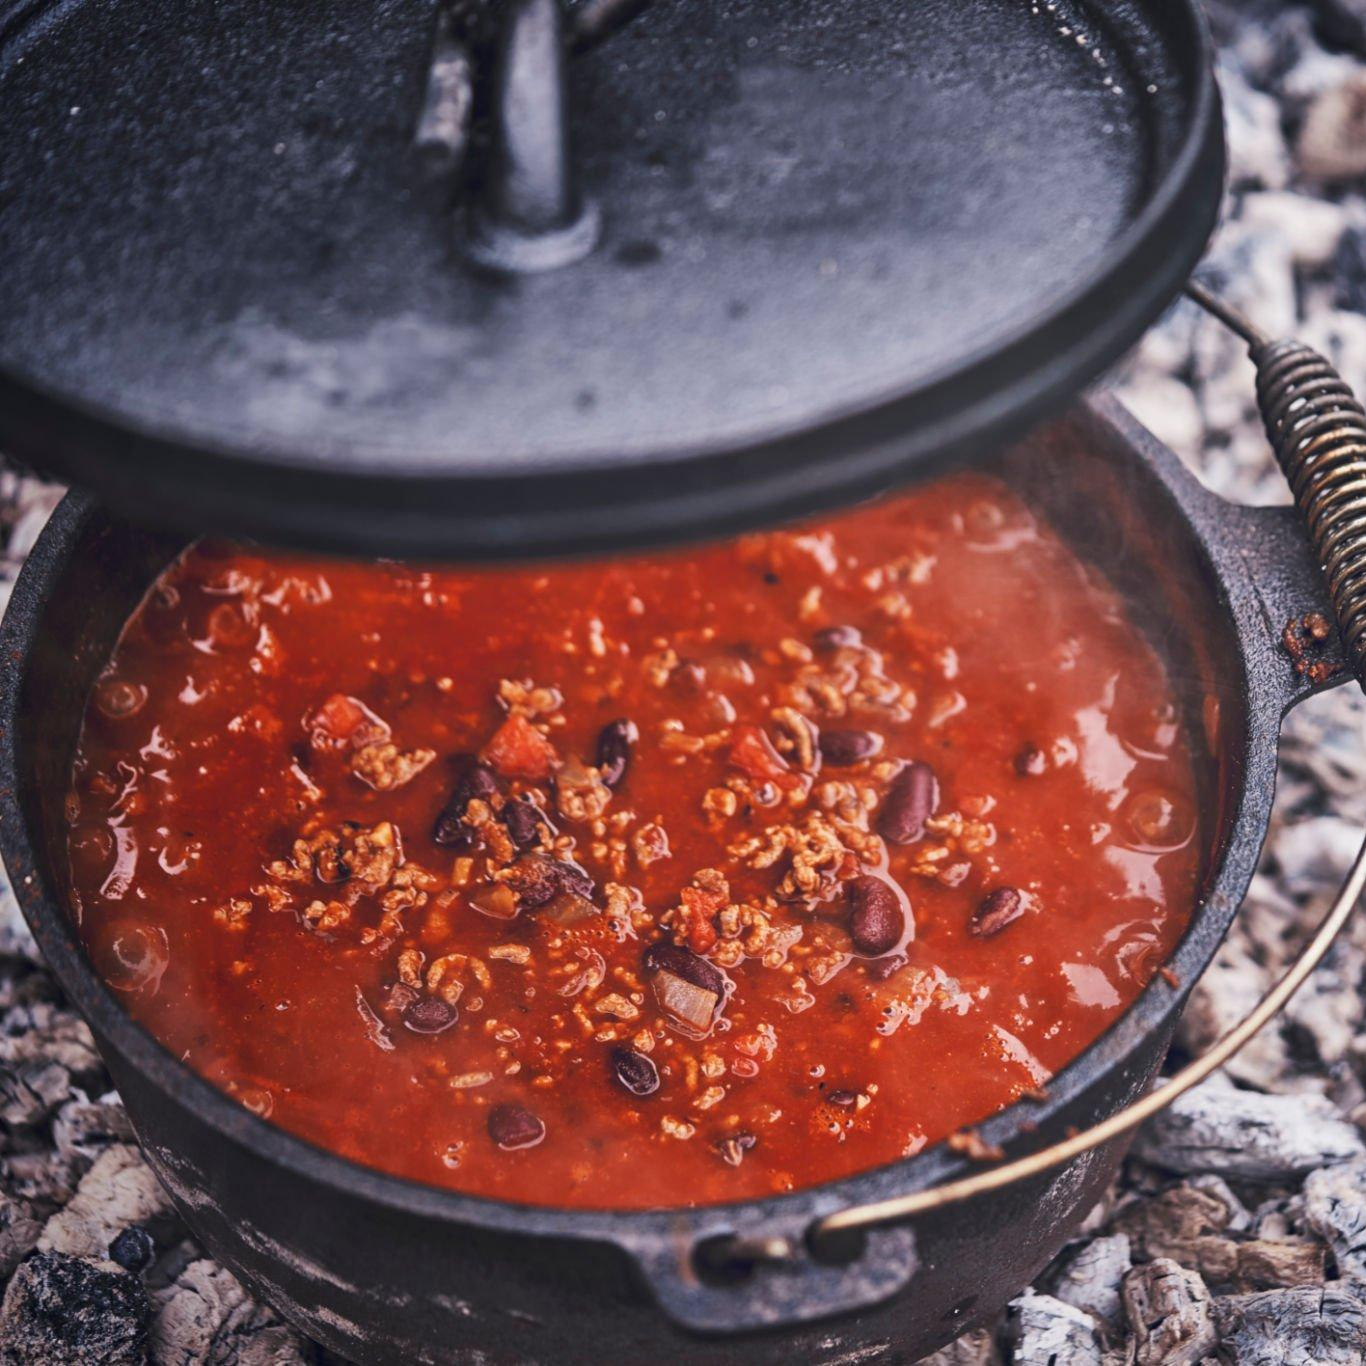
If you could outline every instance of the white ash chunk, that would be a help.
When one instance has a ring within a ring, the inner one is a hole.
[[[1284,879],[1301,896],[1335,891],[1342,881],[1361,844],[1360,826],[1334,815],[1320,815],[1284,824],[1275,832],[1270,842],[1271,852]]]
[[[1230,936],[1203,977],[1195,984],[1177,1028],[1177,1039],[1194,1057],[1207,1052],[1214,1042],[1251,1012],[1272,985],[1271,973],[1252,956],[1244,938],[1236,933]],[[1268,1078],[1278,1078],[1291,1070],[1284,1040],[1276,1028],[1266,1028],[1249,1043],[1227,1064],[1227,1074],[1242,1082],[1265,1085]]]
[[[1122,1318],[1121,1288],[1124,1277],[1132,1267],[1130,1239],[1123,1232],[1093,1239],[1071,1255],[1051,1287],[1054,1297],[1090,1315],[1109,1329],[1117,1328]]]
[[[1098,1325],[1087,1313],[1051,1296],[1027,1291],[1010,1304],[1010,1335],[1013,1346],[1010,1359],[1013,1366],[1053,1366],[1061,1361],[1072,1366],[1104,1366],[1104,1353]]]
[[[993,1333],[985,1329],[978,1329],[965,1334],[952,1343],[918,1362],[915,1366],[1001,1366],[1001,1356]]]
[[[168,1197],[136,1148],[122,1143],[105,1150],[82,1179],[71,1202],[48,1222],[38,1245],[41,1251],[56,1251],[100,1261],[107,1260],[109,1247],[123,1230],[132,1225],[161,1229],[174,1228],[177,1217]]]
[[[14,1127],[31,1127],[41,1123],[73,1093],[73,1079],[88,1079],[100,1074],[102,1066],[87,1026],[79,1017],[48,1002],[34,1002],[13,1007],[0,1018],[0,1120]]]
[[[1242,201],[1242,219],[1256,229],[1282,238],[1289,246],[1295,264],[1302,267],[1320,268],[1329,264],[1348,222],[1347,211],[1342,205],[1291,191],[1250,192]]]
[[[1355,1296],[1339,1289],[1300,1288],[1225,1298],[1215,1302],[1215,1318],[1220,1334],[1220,1361],[1233,1366],[1362,1366],[1366,1359],[1366,1304]]]
[[[1301,1176],[1313,1170],[1366,1155],[1366,1141],[1326,1098],[1313,1095],[1279,1096],[1239,1090],[1218,1075],[1182,1097],[1142,1128],[1134,1145],[1133,1154],[1152,1164],[1177,1173],[1214,1172],[1231,1178],[1278,1180]]]
[[[1217,1342],[1209,1292],[1199,1276],[1162,1257],[1127,1274],[1123,1288],[1123,1301],[1134,1339],[1134,1366],[1193,1366],[1212,1352]]]
[[[1229,183],[1234,187],[1251,185],[1271,189],[1284,188],[1290,177],[1290,156],[1281,128],[1280,107],[1272,97],[1252,88],[1236,60],[1222,53],[1216,68],[1222,95],[1230,158]]]
[[[1366,1286],[1366,1160],[1359,1160],[1311,1173],[1304,1186],[1304,1221],[1307,1227],[1324,1240],[1332,1251],[1339,1276],[1359,1286]]]
[[[314,1359],[308,1344],[270,1309],[256,1302],[229,1272],[205,1258],[188,1265],[173,1284],[155,1294],[151,1341],[152,1366],[197,1366],[208,1362],[216,1366],[303,1366]]]
[[[1312,1042],[1319,1059],[1330,1066],[1348,1057],[1355,1036],[1361,1027],[1366,1006],[1361,993],[1366,974],[1366,952],[1344,938],[1333,945],[1324,961],[1286,1006],[1285,1018]]]
[[[7,1278],[34,1248],[41,1234],[43,1223],[30,1205],[23,1201],[0,1193],[0,1278]]]
[[[62,1156],[89,1166],[110,1146],[115,1143],[130,1144],[136,1140],[122,1103],[111,1093],[93,1102],[81,1093],[61,1107],[53,1119],[52,1132],[54,1147]]]

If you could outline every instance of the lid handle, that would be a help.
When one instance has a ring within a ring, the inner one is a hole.
[[[471,216],[469,250],[474,259],[488,268],[519,273],[553,269],[580,259],[596,245],[600,222],[598,212],[579,189],[571,151],[565,23],[561,0],[503,0],[489,102],[490,144],[481,188]]]

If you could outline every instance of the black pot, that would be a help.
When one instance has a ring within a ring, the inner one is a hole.
[[[812,1221],[832,1212],[940,1183],[967,1170],[967,1161],[942,1145],[891,1166],[779,1198],[703,1209],[602,1212],[521,1207],[429,1188],[367,1170],[273,1128],[193,1074],[132,1021],[92,970],[68,921],[63,809],[70,761],[87,694],[129,613],[183,540],[135,530],[74,493],[58,509],[20,576],[0,633],[9,666],[0,685],[0,845],[18,897],[40,947],[69,997],[90,1023],[150,1162],[204,1246],[311,1337],[360,1362],[687,1361],[914,1360],[994,1313],[1053,1256],[1112,1178],[1123,1144],[1101,1148],[1056,1171],[836,1249],[805,1240]],[[1178,986],[1157,978],[1110,1031],[1054,1078],[1047,1101],[1021,1101],[982,1125],[982,1137],[1016,1155],[1114,1112],[1144,1091],[1164,1057],[1180,1005],[1224,937],[1252,875],[1269,818],[1280,717],[1312,690],[1278,646],[1288,618],[1328,607],[1322,581],[1292,510],[1235,508],[1202,489],[1169,452],[1110,401],[1092,400],[993,461],[1123,592],[1186,693],[1192,734],[1205,740],[1203,805],[1208,836],[1202,894],[1172,964]],[[728,1235],[790,1238],[796,1255],[742,1274],[707,1273],[706,1247]]]

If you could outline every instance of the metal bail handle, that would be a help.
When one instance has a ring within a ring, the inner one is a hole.
[[[1257,372],[1257,396],[1266,431],[1304,519],[1313,550],[1325,576],[1347,656],[1357,680],[1366,687],[1366,411],[1328,360],[1302,342],[1270,339],[1233,307],[1193,280],[1186,287],[1190,297],[1247,341]],[[1098,1124],[1041,1150],[933,1188],[833,1213],[811,1226],[811,1241],[903,1221],[1045,1173],[1121,1136],[1155,1116],[1226,1063],[1281,1010],[1320,963],[1351,916],[1366,885],[1366,845],[1364,841],[1343,884],[1309,942],[1284,975],[1252,1011],[1199,1058],[1142,1098]]]

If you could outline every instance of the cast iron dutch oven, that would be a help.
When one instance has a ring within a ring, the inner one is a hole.
[[[994,1312],[1054,1254],[1110,1181],[1123,1147],[1114,1142],[1041,1177],[854,1240],[809,1237],[823,1216],[953,1179],[966,1162],[941,1146],[901,1163],[779,1198],[714,1208],[588,1213],[516,1206],[419,1186],[355,1166],[275,1129],[190,1072],[133,1022],[91,969],[67,918],[63,802],[84,702],[127,616],[185,539],[141,532],[74,493],[58,509],[20,576],[0,636],[7,664],[0,690],[0,844],[26,918],[62,986],[91,1025],[149,1159],[204,1246],[311,1336],[361,1363],[843,1360],[879,1348],[889,1360],[912,1361]],[[1016,1154],[1112,1114],[1144,1092],[1164,1057],[1181,1003],[1221,942],[1249,882],[1269,819],[1279,719],[1313,689],[1280,647],[1283,625],[1312,611],[1334,611],[1294,509],[1240,509],[1203,490],[1174,457],[1112,402],[1092,400],[987,464],[1012,481],[1125,594],[1180,687],[1192,733],[1203,740],[1205,868],[1199,901],[1172,964],[1178,986],[1157,978],[1107,1034],[1054,1078],[1046,1101],[1018,1103],[982,1125],[983,1138]],[[786,1248],[779,1260],[709,1258],[737,1234],[747,1248]],[[1335,640],[1320,677],[1338,664]]]
[[[758,523],[867,495],[996,440],[1068,400],[1149,326],[1197,261],[1216,213],[1223,151],[1207,36],[1190,0],[843,0],[658,5],[595,51],[585,51],[640,0],[585,0],[566,42],[554,0],[476,3],[0,0],[0,440],[100,493],[68,495],[27,560],[0,631],[0,850],[39,947],[94,1033],[151,1163],[204,1246],[312,1337],[361,1363],[913,1360],[992,1314],[1052,1256],[1110,1180],[1124,1145],[1111,1141],[954,1204],[909,1213],[891,1202],[964,1177],[970,1165],[943,1145],[882,1169],[768,1200],[698,1209],[598,1212],[514,1206],[405,1182],[349,1163],[273,1128],[193,1074],[133,1022],[93,972],[68,922],[63,807],[84,702],[127,617],[161,569],[205,527],[347,551],[501,556],[641,544]],[[1280,717],[1314,688],[1362,667],[1366,625],[1362,411],[1317,356],[1251,335],[1269,430],[1302,511],[1234,508],[1205,491],[1115,404],[1090,399],[983,463],[1009,480],[1122,591],[1171,672],[1202,753],[1205,858],[1200,895],[1172,968],[1048,1088],[985,1122],[981,1136],[1014,1158],[1125,1110],[1156,1075],[1186,993],[1209,963],[1247,888],[1267,825]],[[1297,669],[1280,647],[1284,626],[1319,611],[1340,624]],[[567,110],[586,115],[574,173]],[[414,160],[440,152],[434,180]]]

